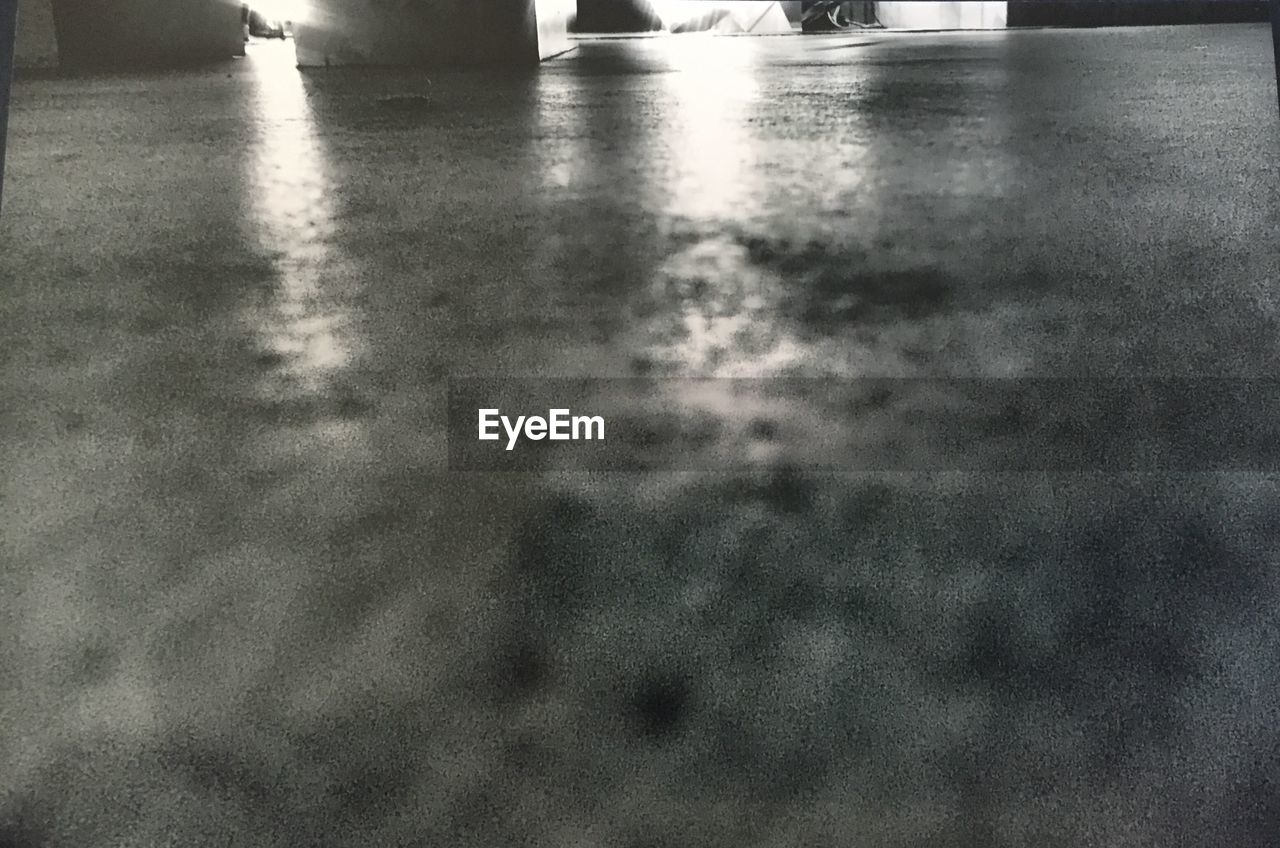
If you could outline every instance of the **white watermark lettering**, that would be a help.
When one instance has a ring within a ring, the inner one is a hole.
[[[498,408],[480,408],[478,412],[478,439],[484,441],[502,439],[499,427],[505,432],[507,441],[505,450],[512,451],[521,437],[534,441],[546,439],[553,441],[581,441],[604,440],[605,424],[602,416],[573,415],[568,408],[549,409],[547,418],[535,415],[510,417],[503,415]]]

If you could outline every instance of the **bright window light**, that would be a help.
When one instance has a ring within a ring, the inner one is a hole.
[[[284,21],[297,22],[307,20],[309,9],[309,3],[303,0],[249,0],[250,8],[258,12],[266,19],[272,21]]]

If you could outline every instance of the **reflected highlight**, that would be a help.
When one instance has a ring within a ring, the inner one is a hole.
[[[328,177],[329,167],[319,143],[302,76],[293,66],[292,43],[256,45],[254,55],[258,136],[252,151],[253,218],[262,248],[271,255],[278,283],[270,304],[248,316],[269,356],[280,359],[279,374],[286,384],[262,387],[275,393],[322,392],[334,372],[348,364],[353,354],[349,315],[333,287],[335,265],[342,261],[333,248],[336,225],[333,187]]]
[[[758,209],[760,182],[754,174],[760,164],[755,141],[748,127],[751,106],[759,96],[756,49],[752,45],[728,46],[710,41],[715,36],[701,35],[669,40],[663,46],[675,71],[664,76],[666,95],[676,108],[667,129],[666,147],[671,153],[671,166],[676,170],[668,210],[672,215],[694,219],[735,218],[752,214]]]

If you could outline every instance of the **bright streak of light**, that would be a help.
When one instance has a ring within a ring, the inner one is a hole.
[[[253,146],[254,217],[265,251],[273,256],[280,283],[274,305],[254,320],[267,347],[285,361],[284,373],[309,390],[321,390],[331,374],[348,363],[351,355],[347,315],[332,304],[327,285],[340,261],[330,246],[336,225],[332,186],[328,177],[329,166],[317,135],[301,74],[293,65],[292,43],[264,44],[255,54],[259,138]]]
[[[280,21],[301,22],[309,20],[310,6],[309,0],[255,0],[249,4],[252,9],[260,13],[267,19],[271,21]]]
[[[710,50],[698,40],[673,39],[664,45],[677,71],[663,80],[676,118],[670,122],[668,146],[674,153],[678,173],[672,198],[672,213],[696,219],[732,217],[744,214],[754,198],[757,141],[751,137],[749,126],[750,107],[758,96],[758,84],[750,50]]]

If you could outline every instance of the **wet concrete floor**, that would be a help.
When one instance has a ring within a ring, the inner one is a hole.
[[[1271,845],[1280,829],[1275,481],[1269,474],[812,474],[790,471],[816,431],[911,433],[913,418],[837,416],[786,394],[716,407],[733,441],[725,474],[479,475],[446,468],[445,380],[456,376],[939,377],[1272,376],[1277,352],[1280,135],[1265,27],[591,41],[531,74],[294,71],[283,45],[255,45],[247,59],[209,70],[149,75],[24,79],[15,89],[0,254],[0,371],[5,509],[0,591],[0,845],[733,845],[986,846]]]

